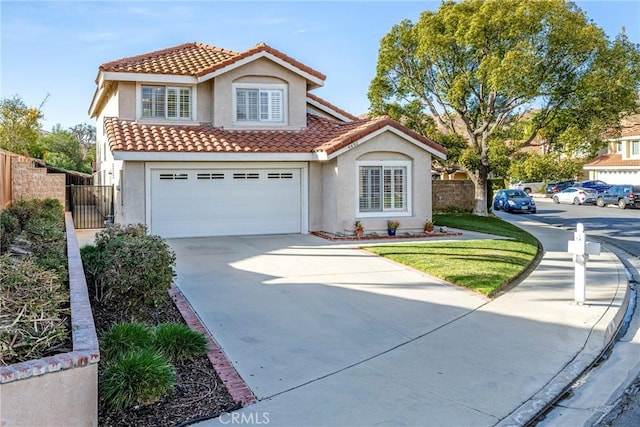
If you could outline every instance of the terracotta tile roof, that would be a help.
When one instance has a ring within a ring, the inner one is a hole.
[[[212,65],[208,68],[198,72],[196,76],[202,76],[232,64],[236,62],[261,52],[267,52],[284,61],[316,77],[321,80],[325,80],[326,76],[319,72],[307,66],[287,55],[273,48],[266,44],[261,42],[252,48],[237,55],[226,59],[223,61]]]
[[[327,107],[348,118],[352,120],[358,120],[358,117],[338,107],[319,97],[307,91],[307,97]]]
[[[624,137],[639,136],[640,138],[640,122],[635,124],[623,127],[621,131],[620,137]]]
[[[267,52],[292,65],[322,80],[327,79],[324,75],[277,50],[265,44],[261,43],[246,51],[240,53],[200,43],[192,42],[132,57],[124,58],[103,64],[99,67],[102,71],[111,72],[147,73],[173,75],[186,75],[200,77],[258,53]]]
[[[400,130],[424,144],[439,152],[446,154],[446,149],[438,144],[404,127],[387,116],[383,116],[373,119],[363,119],[350,122],[340,122],[308,114],[308,128],[301,130],[232,130],[215,128],[207,125],[196,126],[178,125],[155,125],[122,120],[114,117],[105,118],[106,133],[111,150],[123,152],[157,152],[280,153],[302,153],[323,152],[331,154],[369,134],[388,125]]]
[[[631,159],[623,160],[621,154],[609,154],[598,157],[590,163],[585,164],[584,168],[597,167],[640,167],[640,159]]]
[[[150,73],[154,74],[187,75],[196,76],[201,71],[208,68],[213,64],[221,63],[228,59],[239,55],[239,53],[200,43],[186,43],[177,46],[140,55],[112,61],[101,65],[100,70],[111,72]]]

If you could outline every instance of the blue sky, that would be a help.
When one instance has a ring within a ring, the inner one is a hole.
[[[354,114],[364,113],[368,110],[367,90],[375,71],[379,41],[394,25],[405,19],[417,21],[422,10],[437,10],[440,1],[281,1],[277,2],[213,1],[81,1],[0,1],[0,98],[18,95],[29,105],[36,107],[50,94],[42,110],[45,116],[43,127],[48,130],[58,122],[65,128],[84,122],[95,123],[88,116],[87,112],[95,87],[95,78],[100,64],[113,60],[194,41],[242,52],[260,42],[264,42],[326,75],[325,86],[314,91],[320,97]],[[640,0],[593,0],[575,2],[612,39],[624,25],[631,42],[640,43]]]

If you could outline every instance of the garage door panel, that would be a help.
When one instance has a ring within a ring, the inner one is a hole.
[[[301,233],[301,182],[299,169],[263,170],[157,170],[151,169],[151,232],[166,237],[188,237],[203,236],[296,233]]]

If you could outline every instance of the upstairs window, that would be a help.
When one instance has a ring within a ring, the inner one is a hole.
[[[635,156],[640,156],[640,141],[631,141],[631,156],[637,157]]]
[[[235,120],[238,122],[270,122],[281,123],[285,121],[284,112],[284,89],[256,88],[238,87],[235,89],[236,111]]]
[[[142,118],[177,119],[191,119],[191,88],[179,87],[151,86],[146,85],[142,87]]]

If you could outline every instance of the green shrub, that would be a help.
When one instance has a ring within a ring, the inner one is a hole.
[[[20,228],[24,229],[29,221],[36,216],[49,218],[58,221],[64,226],[64,210],[58,199],[30,199],[28,200],[21,200],[13,203],[12,205],[8,210],[13,216],[17,218],[20,224]]]
[[[90,293],[93,299],[98,302],[102,300],[103,291],[100,272],[105,270],[104,252],[94,245],[89,244],[80,248],[81,257],[86,278]]]
[[[107,364],[101,376],[100,387],[100,397],[109,406],[117,408],[127,408],[151,403],[163,397],[173,390],[176,380],[175,371],[160,354],[151,349],[140,349],[142,350],[131,351],[126,353]]]
[[[0,254],[6,252],[11,244],[16,235],[20,232],[20,224],[18,219],[11,212],[7,210],[0,211]]]
[[[472,213],[474,209],[470,208],[465,208],[458,206],[445,206],[447,207],[442,207],[434,210],[433,213],[436,214],[465,214]]]
[[[24,229],[29,220],[32,218],[39,209],[41,201],[37,199],[33,199],[31,200],[21,200],[13,203],[9,210],[9,211],[14,217],[18,219],[20,225],[20,229]]]
[[[124,226],[120,224],[112,224],[102,230],[95,238],[96,245],[100,246],[114,237],[118,237],[125,236],[143,238],[147,236],[147,227],[143,224],[131,224]]]
[[[107,228],[96,237],[96,249],[86,249],[81,252],[96,291],[95,300],[110,304],[124,313],[135,315],[143,315],[149,311],[144,308],[153,308],[158,306],[168,298],[168,293],[174,274],[175,255],[163,239],[158,236],[146,234],[146,227],[142,225],[124,227],[115,225]]]
[[[8,256],[0,256],[0,309],[2,323],[0,325],[0,364],[8,364],[42,357],[66,343],[70,335],[69,324],[69,291],[55,272],[41,268],[29,257],[19,261],[14,261]]]
[[[128,352],[152,347],[154,340],[153,332],[146,325],[139,323],[130,323],[124,322],[113,325],[107,332],[103,333],[100,339],[100,351],[105,360],[108,361],[118,358]]]
[[[206,338],[203,334],[194,330],[183,324],[177,323],[164,323],[159,325],[155,328],[154,341],[154,345],[158,352],[168,359],[171,362],[180,362],[190,360],[206,354],[208,345]]]

